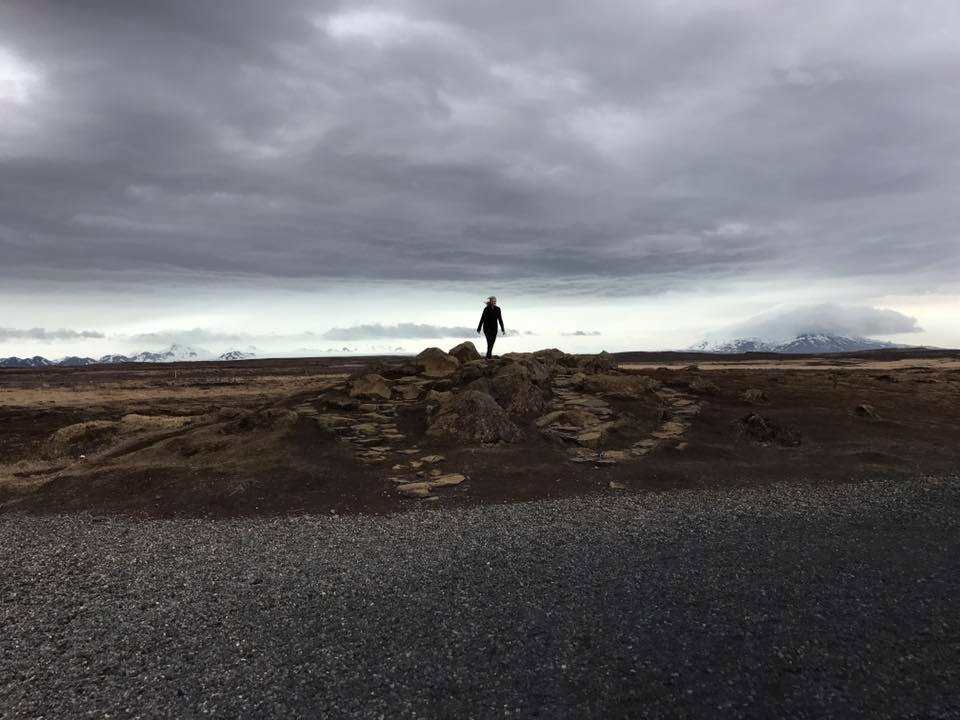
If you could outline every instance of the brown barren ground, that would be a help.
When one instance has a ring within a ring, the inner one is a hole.
[[[32,369],[0,369],[0,512],[119,512],[152,516],[190,515],[203,516],[320,512],[393,512],[425,502],[398,496],[393,465],[436,453],[444,457],[435,467],[466,476],[466,481],[435,493],[443,506],[536,499],[590,491],[620,492],[653,488],[696,487],[801,479],[813,482],[838,482],[879,477],[910,478],[957,473],[960,451],[960,353],[883,351],[825,358],[631,353],[618,355],[622,370],[656,379],[665,389],[700,404],[681,441],[664,441],[646,455],[605,464],[572,461],[567,451],[527,421],[520,443],[470,447],[425,435],[426,415],[415,405],[398,409],[394,423],[403,440],[382,463],[361,462],[342,439],[310,422],[311,405],[349,374],[385,358],[309,359]],[[653,398],[609,401],[610,407],[632,423],[625,440],[634,441],[656,431],[665,418],[663,405]],[[766,439],[745,431],[744,418],[755,413],[778,432]]]

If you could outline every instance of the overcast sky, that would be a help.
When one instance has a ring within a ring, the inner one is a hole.
[[[575,351],[682,347],[704,337],[756,331],[771,335],[816,328],[918,343],[960,346],[960,84],[960,2],[695,0],[394,0],[368,3],[315,0],[160,0],[156,2],[0,0],[0,355],[93,353],[145,349],[179,339],[222,349],[255,346],[267,353],[442,344],[475,329],[484,296],[498,294],[511,336],[498,350],[559,346]]]

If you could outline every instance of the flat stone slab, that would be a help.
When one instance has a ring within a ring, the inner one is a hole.
[[[429,482],[417,482],[413,483],[407,483],[397,486],[397,491],[405,496],[417,498],[424,498],[431,495],[431,488]]]

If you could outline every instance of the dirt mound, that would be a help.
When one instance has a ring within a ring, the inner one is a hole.
[[[72,425],[62,428],[51,435],[43,449],[43,458],[52,459],[63,457],[78,458],[82,455],[90,454],[111,444],[120,433],[120,423],[113,421],[90,421]]]
[[[773,444],[785,447],[794,447],[801,444],[801,436],[795,431],[781,426],[769,419],[757,413],[751,413],[740,420],[738,424],[738,434],[754,442],[765,445]]]
[[[479,443],[514,442],[522,437],[519,429],[490,395],[473,390],[465,390],[453,396],[439,407],[432,417],[427,431],[428,435],[453,437],[464,442]]]
[[[152,434],[178,430],[197,420],[192,416],[157,416],[132,413],[128,413],[118,421],[102,420],[79,423],[63,427],[52,434],[44,444],[41,455],[45,459],[70,458],[75,459],[100,452],[129,440]]]

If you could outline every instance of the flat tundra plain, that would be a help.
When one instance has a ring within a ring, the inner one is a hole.
[[[312,359],[0,370],[0,510],[117,512],[158,517],[404,511],[423,501],[451,507],[609,492],[753,484],[790,479],[830,482],[945,474],[955,470],[960,441],[960,360],[956,353],[886,352],[856,356],[769,358],[627,353],[592,368],[590,356],[503,357],[490,365],[467,359],[457,369],[410,366],[410,358]],[[499,402],[458,410],[480,416],[485,427],[460,427],[436,408],[467,390],[480,391]],[[427,482],[436,486],[411,497],[397,488]]]

